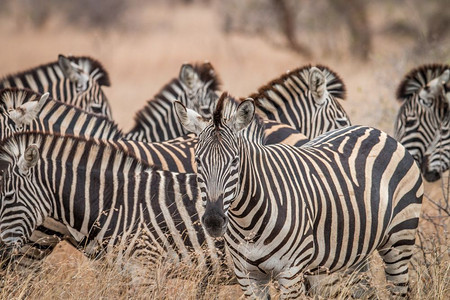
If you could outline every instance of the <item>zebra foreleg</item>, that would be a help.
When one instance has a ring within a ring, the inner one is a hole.
[[[286,271],[277,276],[279,286],[281,294],[280,299],[298,299],[305,295],[306,289],[305,281],[306,279],[302,273],[296,269],[292,270]]]
[[[409,276],[408,272],[409,266],[409,261],[412,256],[414,244],[414,238],[408,243],[403,240],[401,246],[396,246],[392,247],[389,244],[385,245],[384,249],[378,250],[384,262],[385,266],[385,271],[386,279],[391,285],[387,286],[392,295],[398,297],[408,297],[409,287],[408,283],[409,281]]]
[[[240,286],[243,291],[246,298],[251,299],[270,299],[269,286],[270,280],[270,276],[265,274],[249,273],[242,272],[235,269],[236,275],[237,280]]]

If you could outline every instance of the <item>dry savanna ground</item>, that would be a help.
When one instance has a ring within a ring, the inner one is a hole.
[[[283,38],[272,33],[271,37],[236,33],[224,34],[220,26],[220,10],[196,4],[189,6],[157,4],[143,6],[132,12],[139,25],[132,29],[101,31],[65,25],[58,14],[52,15],[43,28],[37,29],[22,19],[1,17],[0,22],[0,74],[6,74],[55,60],[58,54],[89,55],[101,61],[109,73],[113,85],[105,90],[112,106],[114,118],[125,130],[133,125],[133,114],[167,82],[177,74],[182,63],[208,60],[214,65],[223,82],[223,89],[238,97],[244,97],[287,70],[311,63],[325,64],[340,74],[347,86],[348,94],[343,104],[353,123],[374,126],[392,134],[395,116],[399,106],[394,97],[397,84],[410,68],[425,62],[449,63],[450,55],[438,55],[440,48],[420,55],[413,54],[416,41],[410,38],[383,34],[385,22],[398,13],[394,8],[388,13],[374,4],[369,17],[374,31],[374,46],[369,62],[356,61],[348,52],[345,35],[335,37],[334,42],[324,46],[313,32],[303,31],[299,39],[311,48],[315,55],[313,59],[307,60],[284,45]],[[43,263],[37,271],[6,271],[0,295],[2,299],[38,298],[43,299],[68,298],[143,298],[196,299],[202,273],[190,267],[176,267],[180,273],[191,274],[189,280],[169,278],[170,263],[161,263],[151,267],[148,272],[151,284],[133,285],[128,273],[103,261],[91,262],[75,252],[68,251],[69,245],[61,244],[53,255]],[[421,222],[421,233],[412,267],[412,299],[448,299],[450,292],[449,225],[447,183],[426,184],[425,216]],[[219,292],[219,299],[235,299],[241,295],[238,287],[222,287],[219,291],[210,284],[206,290],[207,299]],[[375,294],[380,299],[386,298],[380,261],[375,257],[373,262]],[[345,293],[353,284],[346,278],[340,289],[345,292],[338,297],[344,299],[349,295]],[[324,33],[321,40],[332,37]],[[439,47],[449,48],[447,44]]]

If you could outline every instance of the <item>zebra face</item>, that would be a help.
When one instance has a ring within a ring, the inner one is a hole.
[[[207,122],[197,113],[184,107],[179,101],[174,105],[178,118],[185,128],[198,134],[198,142],[195,149],[195,156],[197,164],[197,180],[205,212],[201,219],[202,223],[208,234],[214,237],[219,237],[225,234],[228,222],[228,209],[239,193],[240,189],[241,153],[241,140],[238,133],[248,126],[253,119],[255,108],[253,100],[248,99],[239,104],[234,115],[227,120],[222,117],[224,102],[227,97],[225,93],[219,99],[212,122]]]
[[[38,116],[41,109],[49,97],[49,92],[41,95],[30,90],[13,88],[11,89],[5,89],[0,92],[0,112],[1,110],[0,119],[0,140],[16,132],[22,132],[28,129],[31,124]]]
[[[20,247],[30,238],[31,234],[37,226],[43,222],[44,216],[39,205],[36,200],[39,199],[36,187],[33,181],[33,177],[34,169],[39,159],[39,152],[36,145],[30,145],[18,159],[14,158],[3,161],[2,168],[1,185],[0,224],[0,243],[9,251],[15,250]]]
[[[424,162],[422,165],[422,172],[424,177],[427,181],[432,182],[436,181],[440,179],[442,174],[450,168],[450,120],[447,120],[441,129],[439,133],[431,143],[427,150],[425,154]]]
[[[73,99],[69,102],[89,112],[105,116],[111,119],[111,111],[107,100],[102,90],[102,78],[106,75],[98,68],[93,69],[89,60],[81,60],[77,63],[68,59],[64,55],[59,55],[58,63],[66,80],[71,87]],[[60,100],[65,101],[65,98]]]
[[[216,83],[217,79],[212,65],[207,62],[196,68],[190,64],[183,64],[180,71],[179,80],[183,87],[184,93],[181,93],[178,100],[188,108],[196,112],[205,119],[211,118],[213,112],[217,102],[218,98],[217,94],[215,93]],[[202,75],[209,79],[201,78],[201,73],[208,73]]]
[[[425,153],[439,133],[443,121],[448,112],[448,106],[442,94],[434,98],[429,97],[423,98],[417,93],[411,99],[405,100],[397,116],[394,136],[410,153],[419,164],[423,167],[424,161],[423,161]]]

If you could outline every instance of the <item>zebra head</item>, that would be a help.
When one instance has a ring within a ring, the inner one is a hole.
[[[193,110],[188,109],[179,102],[175,102],[175,109],[180,122],[187,130],[198,134],[198,143],[195,149],[195,154],[198,172],[197,179],[205,212],[201,219],[202,223],[208,234],[214,237],[219,237],[225,234],[228,222],[228,210],[232,202],[238,194],[240,189],[240,175],[241,141],[239,132],[248,126],[253,119],[255,112],[255,107],[252,99],[243,100],[237,107],[234,115],[227,119],[223,117],[224,104],[227,94],[223,93],[219,100],[212,120],[208,122]]]
[[[219,80],[212,65],[208,62],[200,65],[183,64],[180,70],[179,80],[183,87],[184,92],[179,95],[178,100],[188,108],[197,112],[204,118],[210,119],[211,117],[217,102],[218,97],[216,91],[219,85]]]
[[[446,119],[439,132],[435,137],[428,147],[427,151],[425,154],[424,161],[422,165],[422,172],[424,177],[427,181],[432,182],[436,181],[440,179],[442,174],[450,168],[450,119]]]
[[[30,144],[26,145],[19,143],[18,144],[13,137],[3,141],[0,146],[0,165],[2,170],[0,182],[1,189],[0,194],[0,243],[4,255],[8,256],[23,245],[30,237],[35,228],[42,223],[48,213],[44,212],[44,206],[39,204],[37,200],[45,198],[45,195],[38,194],[36,182],[34,182],[36,165],[39,163],[39,150],[37,144]]]
[[[64,99],[65,95],[61,95],[59,100],[70,103],[87,111],[105,116],[110,119],[112,118],[111,111],[108,101],[102,90],[102,86],[110,86],[109,78],[100,63],[90,58],[82,57],[66,57],[62,55],[59,55],[58,60],[58,64],[66,80],[71,87],[73,99],[70,100]]]
[[[448,94],[448,89],[447,84],[450,79],[450,70],[439,65],[425,65],[408,73],[405,80],[401,83],[397,92],[397,98],[403,102],[396,119],[394,137],[405,146],[417,162],[422,166],[422,170],[427,169],[428,160],[424,162],[424,155],[429,155],[432,151],[433,140],[437,139],[443,123],[449,111]]]
[[[42,95],[27,89],[7,88],[0,91],[0,113],[1,111],[0,120],[0,140],[1,140],[9,136],[15,132],[21,132],[26,130],[37,117],[42,107],[49,97],[49,92]]]

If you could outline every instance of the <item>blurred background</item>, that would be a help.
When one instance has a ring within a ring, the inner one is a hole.
[[[422,63],[450,63],[450,13],[447,0],[381,0],[377,1],[355,0],[154,0],[148,1],[138,0],[0,0],[0,76],[15,72],[56,60],[58,54],[87,55],[99,60],[109,73],[113,85],[105,90],[112,106],[114,119],[126,130],[133,125],[134,113],[166,83],[177,75],[183,62],[210,61],[215,67],[223,82],[223,89],[238,97],[245,97],[284,72],[308,64],[325,64],[342,76],[348,90],[347,100],[343,104],[353,123],[371,125],[392,133],[394,121],[399,105],[395,100],[395,90],[406,71]]]

